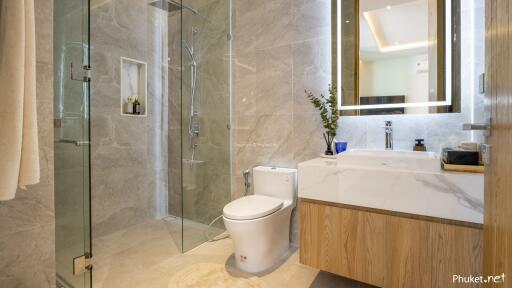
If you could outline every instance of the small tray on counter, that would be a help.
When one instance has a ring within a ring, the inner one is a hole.
[[[480,173],[484,173],[485,169],[485,165],[464,165],[448,164],[443,161],[441,161],[442,169],[446,171],[461,172]]]

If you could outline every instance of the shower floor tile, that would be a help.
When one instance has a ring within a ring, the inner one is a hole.
[[[204,243],[208,240],[206,233],[208,225],[199,223],[189,220],[185,219],[182,226],[181,218],[173,216],[169,216],[162,219],[170,233],[177,247],[181,247],[182,241],[184,242],[183,250],[188,251]],[[210,229],[210,238],[217,236],[224,232],[224,230],[213,226]]]
[[[214,242],[208,242],[186,253],[182,254],[171,236],[169,228],[169,222],[164,220],[157,220],[134,226],[124,230],[93,240],[94,265],[93,276],[93,288],[130,288],[199,288],[204,287],[212,288],[235,287],[246,288],[303,287],[340,287],[361,288],[369,286],[329,274],[300,264],[297,250],[291,251],[291,255],[277,268],[265,274],[259,275],[253,275],[237,270],[234,264],[232,240],[228,238]]]

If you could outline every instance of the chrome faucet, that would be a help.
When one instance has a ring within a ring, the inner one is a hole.
[[[384,125],[385,133],[385,149],[388,150],[393,150],[393,132],[392,121],[385,121],[385,127]]]

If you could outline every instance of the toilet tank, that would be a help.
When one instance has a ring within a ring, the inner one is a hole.
[[[295,202],[297,187],[297,169],[282,168],[259,166],[254,168],[253,167],[253,172],[254,194],[259,195],[264,195],[294,202]]]

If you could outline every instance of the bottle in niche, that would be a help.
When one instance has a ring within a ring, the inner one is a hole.
[[[129,96],[127,99],[126,110],[126,114],[133,114],[134,112],[134,105],[132,97]]]
[[[140,115],[141,113],[141,105],[138,99],[138,98],[139,97],[135,98],[135,100],[133,104],[133,114]]]

